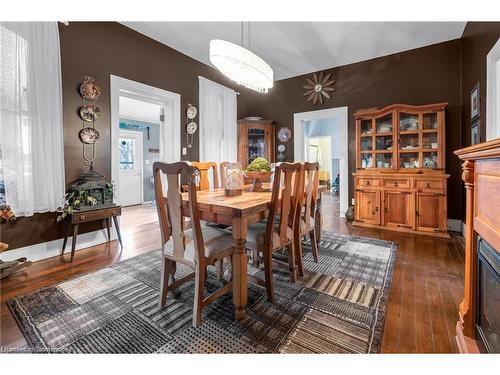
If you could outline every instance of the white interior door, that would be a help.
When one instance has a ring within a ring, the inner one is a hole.
[[[118,200],[121,205],[126,206],[134,205],[143,203],[143,134],[139,132],[124,130],[119,130],[119,191]]]

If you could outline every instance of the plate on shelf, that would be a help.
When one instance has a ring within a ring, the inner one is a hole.
[[[378,125],[377,126],[377,132],[380,133],[390,133],[392,130],[392,123],[388,122],[385,122]]]

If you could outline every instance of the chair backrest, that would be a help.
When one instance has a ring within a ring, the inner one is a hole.
[[[180,257],[184,256],[185,243],[184,232],[184,217],[182,214],[182,199],[180,181],[182,174],[188,172],[191,167],[190,162],[180,162],[169,164],[156,161],[153,165],[153,171],[155,191],[156,209],[158,213],[158,220],[160,223],[161,245],[164,246],[171,237],[174,243],[173,250],[174,256]],[[168,184],[167,197],[164,196],[163,191],[162,172],[165,176]]]
[[[301,182],[301,163],[277,163],[275,168],[273,181],[271,203],[270,211],[267,223],[264,246],[271,246],[267,243],[272,237],[272,232],[275,231],[275,221],[279,219],[278,232],[281,244],[287,243],[287,228],[293,229],[295,224],[297,207]]]
[[[213,188],[218,190],[219,186],[217,164],[216,162],[194,162],[190,163],[199,170],[199,180],[197,186],[198,190],[210,190],[209,173],[210,169],[212,169],[213,177]]]
[[[310,221],[308,217],[314,218],[319,182],[319,163],[313,163],[305,162],[302,167],[303,173],[301,192],[299,200],[299,207],[297,211],[299,217],[305,221],[306,227],[308,230]]]

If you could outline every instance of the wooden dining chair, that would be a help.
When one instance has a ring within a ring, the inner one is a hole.
[[[231,233],[222,229],[211,227],[201,226],[197,204],[197,188],[195,180],[200,171],[188,162],[180,162],[169,164],[155,162],[153,168],[157,209],[160,225],[162,249],[161,278],[160,285],[160,307],[165,306],[169,291],[190,280],[195,277],[195,293],[193,315],[193,326],[200,326],[202,309],[217,298],[232,290],[232,278],[220,289],[204,298],[204,289],[208,265],[212,265],[217,261],[228,257],[232,262],[232,256],[235,251],[234,241]],[[180,189],[180,178],[183,173],[188,176],[189,213],[191,220],[191,229],[185,229],[183,224],[184,218],[182,207],[182,193]],[[175,279],[176,266],[177,262],[186,265],[194,272],[178,280]],[[163,172],[166,176],[168,184],[167,197],[164,197],[161,176]]]
[[[298,201],[298,207],[296,211],[297,216],[294,229],[294,240],[296,252],[299,275],[303,277],[304,273],[302,247],[302,240],[305,235],[309,235],[314,262],[318,263],[318,254],[315,225],[316,204],[319,182],[319,163],[313,163],[305,162],[302,166],[302,175],[301,184]]]
[[[267,297],[270,302],[274,301],[272,276],[272,259],[273,253],[282,248],[288,247],[288,265],[291,281],[295,282],[297,269],[294,243],[293,230],[297,216],[296,213],[299,191],[301,184],[301,163],[278,163],[275,168],[272,190],[270,209],[267,221],[255,223],[249,226],[247,236],[247,244],[253,252],[254,264],[258,266],[258,260],[261,253],[263,255],[264,263],[265,285],[267,293]]]
[[[208,190],[212,187],[210,187],[209,171],[212,170],[212,175],[213,189],[217,189],[220,188],[219,184],[217,162],[198,162],[192,161],[192,165],[198,168],[199,172],[200,171],[198,185],[197,183],[198,190]]]

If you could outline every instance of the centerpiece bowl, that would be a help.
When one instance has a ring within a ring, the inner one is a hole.
[[[272,171],[246,171],[246,170],[242,172],[245,178],[252,179],[253,181],[252,187],[250,189],[251,192],[257,192],[268,191],[262,187],[262,183],[265,182],[270,182],[272,176],[274,172]]]

